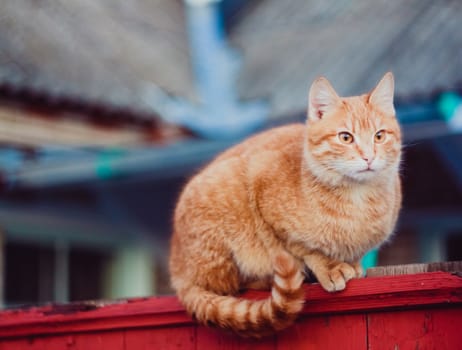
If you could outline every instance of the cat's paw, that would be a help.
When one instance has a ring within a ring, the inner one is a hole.
[[[352,264],[353,268],[354,268],[356,273],[355,278],[360,278],[364,276],[365,274],[365,272],[360,262],[356,262]]]
[[[345,263],[340,263],[331,268],[332,269],[327,270],[325,274],[321,274],[317,276],[318,281],[325,290],[329,292],[341,291],[346,288],[346,283],[353,278],[362,276],[362,268]]]

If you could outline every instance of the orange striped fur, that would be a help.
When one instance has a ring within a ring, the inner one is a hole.
[[[171,242],[170,269],[172,285],[188,312],[202,323],[232,330],[241,335],[259,337],[287,327],[293,322],[303,305],[302,280],[305,267],[312,271],[323,288],[332,292],[344,289],[348,280],[363,275],[358,260],[370,249],[378,246],[388,239],[394,229],[401,203],[400,179],[398,174],[401,151],[401,137],[393,106],[393,76],[388,72],[371,93],[361,96],[340,98],[325,78],[319,78],[312,84],[309,95],[308,117],[306,123],[275,128],[252,137],[226,151],[190,180],[180,196],[174,215],[174,232]],[[272,289],[269,299],[258,301],[244,300],[236,296],[244,288]]]

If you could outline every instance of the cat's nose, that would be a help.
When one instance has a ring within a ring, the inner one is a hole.
[[[368,165],[371,165],[372,161],[373,163],[374,157],[372,156],[368,156],[364,157],[365,156],[361,157],[365,160]]]

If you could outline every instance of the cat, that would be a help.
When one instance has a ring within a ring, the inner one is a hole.
[[[174,214],[174,225],[169,263],[172,286],[188,312],[201,323],[232,330],[242,336],[261,337],[290,326],[303,307],[304,299],[303,284],[305,267],[314,274],[323,288],[330,292],[343,290],[349,280],[363,275],[359,260],[369,250],[380,245],[389,238],[394,229],[401,203],[399,168],[401,153],[401,135],[393,104],[394,76],[389,71],[368,95],[340,98],[326,78],[320,77],[313,82],[309,91],[306,123],[278,127],[251,137],[221,154],[190,180],[181,193]],[[239,291],[246,288],[271,289],[271,295],[265,300],[247,300],[237,297]]]

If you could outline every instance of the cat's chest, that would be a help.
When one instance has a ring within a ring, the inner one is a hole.
[[[361,191],[357,190],[329,200],[312,198],[310,202],[305,205],[305,215],[298,216],[297,232],[303,232],[305,242],[312,248],[322,250],[327,254],[342,260],[354,260],[368,250],[384,241],[391,232],[393,225],[393,208],[391,195],[384,196],[376,191]]]

